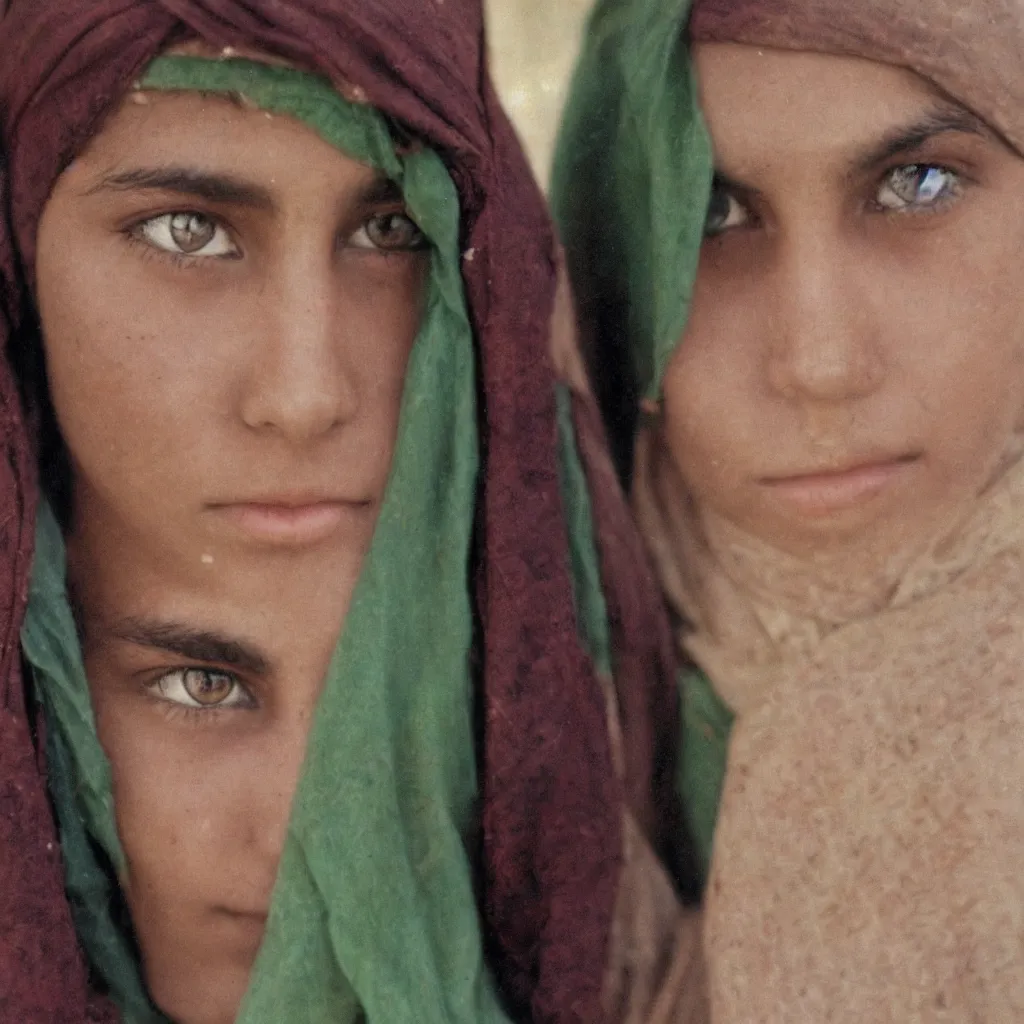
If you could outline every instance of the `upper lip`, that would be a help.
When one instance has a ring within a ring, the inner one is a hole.
[[[900,463],[909,463],[920,457],[920,451],[896,455],[888,454],[871,454],[843,460],[834,460],[826,464],[773,473],[762,478],[763,483],[783,483],[806,478],[838,476],[860,470]]]
[[[284,493],[278,494],[254,496],[213,501],[208,504],[213,508],[220,508],[236,506],[248,506],[291,509],[301,509],[324,505],[345,505],[356,506],[369,504],[369,499],[358,499],[341,497],[319,493]]]

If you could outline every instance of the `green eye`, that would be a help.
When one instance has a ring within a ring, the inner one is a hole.
[[[193,213],[180,213],[171,216],[169,223],[169,233],[176,246],[184,253],[192,254],[205,248],[216,237],[217,227],[213,221],[201,214]]]

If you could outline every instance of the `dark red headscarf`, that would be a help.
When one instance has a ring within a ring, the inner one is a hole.
[[[644,824],[670,819],[673,738],[678,730],[670,651],[653,585],[606,457],[596,416],[586,396],[575,396],[580,446],[590,479],[612,633],[628,769],[624,787],[613,771],[604,698],[578,641],[558,472],[554,373],[548,351],[557,272],[553,238],[543,202],[486,74],[481,0],[11,0],[0,24],[0,153],[5,153],[7,179],[0,172],[0,330],[11,351],[35,325],[31,302],[36,226],[56,178],[152,58],[178,39],[194,35],[217,47],[245,47],[273,53],[359,93],[435,147],[450,169],[461,199],[467,296],[481,357],[483,475],[477,586],[481,665],[482,910],[491,963],[515,1016],[555,1024],[597,1024],[620,857],[623,795]],[[0,408],[6,457],[0,470],[0,621],[4,644],[0,654],[0,1019],[23,1024],[106,1019],[98,1006],[87,1012],[87,986],[63,894],[59,853],[19,673],[18,632],[25,607],[35,498],[33,459],[10,368],[0,364]]]

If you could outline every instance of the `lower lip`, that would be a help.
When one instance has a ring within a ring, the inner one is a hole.
[[[876,498],[909,471],[916,461],[916,457],[863,466],[842,472],[809,475],[765,481],[775,496],[805,515],[814,516],[826,516],[864,504]]]
[[[217,511],[224,515],[242,532],[254,540],[271,544],[297,546],[311,545],[327,539],[339,530],[352,510],[352,506],[341,503],[325,502],[302,506],[292,506],[261,504],[237,504],[217,507]]]

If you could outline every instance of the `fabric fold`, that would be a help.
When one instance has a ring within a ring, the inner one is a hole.
[[[400,443],[384,516],[332,671],[295,808],[279,893],[268,937],[245,1011],[250,1020],[344,1012],[361,1002],[370,1020],[463,1020],[511,1017],[561,1024],[598,1021],[622,854],[622,807],[627,786],[638,806],[655,802],[656,774],[642,744],[672,745],[664,707],[675,707],[671,661],[658,610],[621,539],[629,515],[614,486],[594,503],[590,545],[601,568],[582,583],[605,588],[616,694],[631,710],[629,781],[614,772],[602,689],[578,625],[579,609],[600,607],[574,589],[559,451],[557,386],[549,354],[558,259],[540,194],[486,76],[480,4],[461,0],[417,12],[394,0],[345,5],[332,0],[163,0],[142,6],[132,0],[13,0],[0,23],[0,137],[9,166],[0,266],[10,348],[35,351],[39,344],[32,299],[36,225],[55,179],[159,53],[185,38],[198,38],[227,58],[212,67],[230,78],[238,51],[271,53],[295,66],[270,78],[312,74],[358,120],[376,119],[391,150],[361,155],[401,181],[413,213],[435,245],[435,271],[427,309],[434,333],[417,344],[404,401]],[[399,869],[389,874],[371,842],[359,850],[326,836],[317,794],[359,791],[369,815],[358,827],[375,830]],[[453,599],[435,608],[410,586],[406,562],[397,568],[393,546],[417,536],[416,572]],[[404,610],[439,647],[409,659],[409,637],[394,627]],[[311,108],[286,111],[328,135],[326,96]],[[258,89],[265,69],[246,78],[205,82],[210,91]],[[352,875],[347,901],[330,908],[325,879]],[[195,87],[165,63],[145,87]],[[373,727],[361,734],[343,702],[359,694]],[[480,932],[495,978],[489,981],[480,956]],[[659,817],[648,809],[640,816],[657,832]],[[385,934],[399,907],[409,914]],[[29,512],[17,521],[31,535]],[[302,984],[314,972],[323,987]]]

